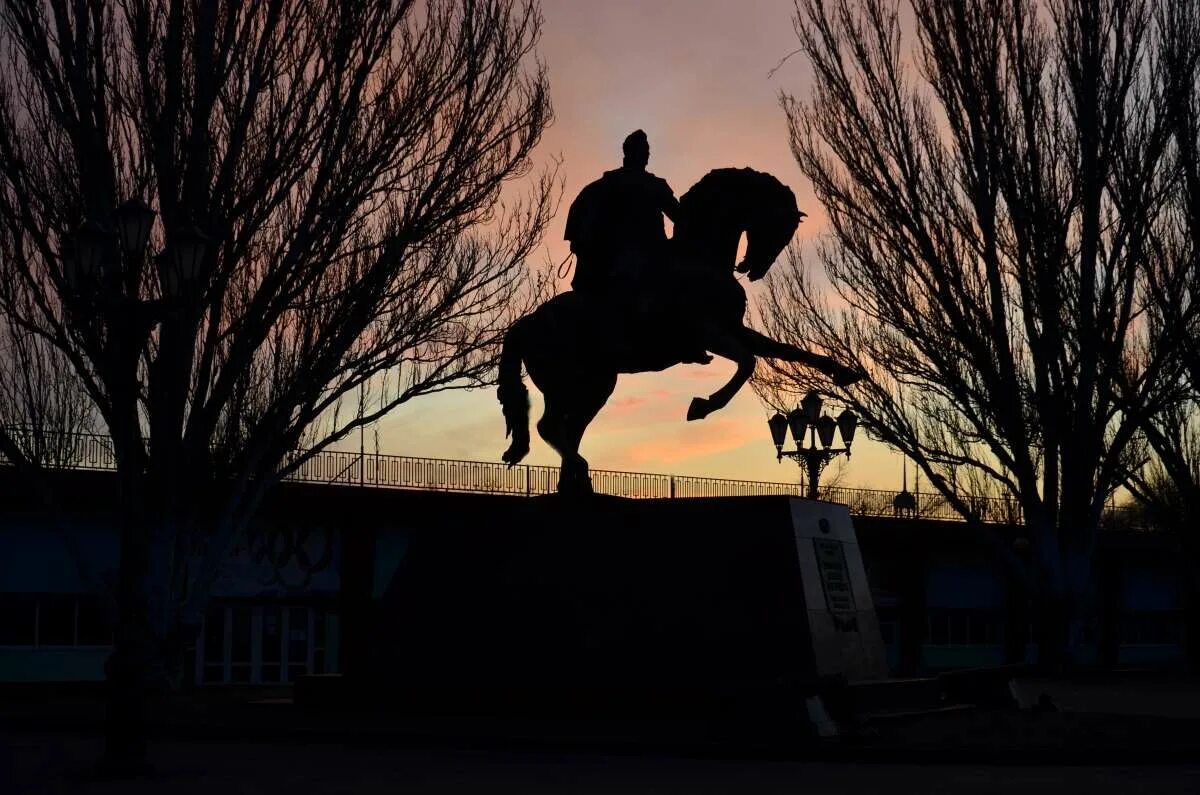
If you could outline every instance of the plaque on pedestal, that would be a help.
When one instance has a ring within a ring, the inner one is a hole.
[[[887,677],[886,655],[861,556],[848,509],[844,505],[797,499],[791,499],[791,511],[801,578],[804,583],[809,635],[814,653],[814,666],[817,676],[840,676],[852,681],[882,679]]]

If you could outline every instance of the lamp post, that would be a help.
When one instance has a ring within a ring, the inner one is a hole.
[[[94,346],[98,377],[107,391],[112,411],[108,421],[121,480],[123,516],[117,577],[117,604],[120,614],[108,667],[110,682],[108,757],[117,764],[144,757],[144,691],[148,683],[162,681],[155,656],[149,651],[162,638],[156,638],[149,616],[153,608],[147,596],[154,586],[151,558],[168,537],[149,533],[140,494],[146,487],[142,473],[122,462],[144,460],[148,456],[140,425],[139,402],[142,391],[138,367],[153,330],[160,326],[159,357],[175,367],[188,361],[163,350],[191,344],[187,324],[197,305],[209,240],[190,224],[167,226],[167,251],[151,254],[148,249],[156,212],[140,199],[127,200],[105,218],[85,220],[76,232],[62,240],[60,283],[65,306],[81,329],[90,332],[103,327],[105,334],[88,334],[88,344]],[[143,297],[142,286],[149,264],[159,281],[160,297]],[[170,440],[171,434],[156,435],[151,418],[153,439]]]
[[[786,415],[778,412],[769,419],[768,423],[779,461],[786,457],[794,459],[805,467],[807,478],[807,498],[818,499],[820,475],[827,464],[839,455],[845,454],[849,459],[858,419],[850,409],[843,410],[836,419],[822,412],[822,398],[815,392],[810,392],[801,402],[801,406],[794,409]],[[789,428],[796,450],[785,451],[783,448]],[[841,436],[844,446],[840,448],[833,448],[835,430]],[[806,430],[811,435],[808,446],[803,445]]]

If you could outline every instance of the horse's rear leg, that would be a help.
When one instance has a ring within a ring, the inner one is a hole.
[[[741,343],[756,357],[772,358],[804,364],[830,376],[836,386],[844,386],[854,383],[863,377],[863,373],[853,368],[841,365],[830,357],[805,350],[796,346],[778,341],[750,328],[743,326],[739,334]]]
[[[561,398],[545,395],[543,413],[536,426],[539,434],[546,443],[559,454],[561,459],[557,491],[561,493],[574,493],[576,477],[575,472],[579,467],[578,462],[577,444],[573,449],[566,441],[567,415],[563,408],[566,402]],[[582,465],[586,472],[586,462]]]
[[[563,416],[563,420],[560,452],[563,457],[559,491],[564,493],[589,494],[593,491],[591,484],[588,463],[579,452],[579,447],[587,427],[605,404],[615,388],[617,377],[615,373],[581,383],[577,386],[570,406]]]
[[[544,392],[543,413],[536,426],[538,432],[544,441],[561,456],[564,455],[563,436],[564,417],[559,405],[559,401]]]

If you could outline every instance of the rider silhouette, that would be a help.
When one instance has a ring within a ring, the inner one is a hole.
[[[646,132],[639,129],[627,136],[623,143],[623,166],[606,172],[600,179],[583,188],[569,210],[565,234],[576,257],[576,267],[572,287],[575,291],[598,296],[610,306],[624,310],[625,320],[639,327],[662,321],[653,314],[655,300],[666,287],[670,252],[663,222],[663,215],[675,222],[680,205],[667,181],[646,170],[650,153]],[[712,359],[702,350],[691,350],[684,354],[684,362],[708,363]]]
[[[603,176],[583,189],[569,211],[565,235],[577,260],[572,289],[585,291],[629,288],[629,282],[645,282],[646,270],[665,258],[667,240],[662,219],[664,214],[674,222],[679,205],[668,183],[646,170],[649,157],[649,143],[644,131],[636,130],[623,141],[624,161],[620,168],[605,172]]]

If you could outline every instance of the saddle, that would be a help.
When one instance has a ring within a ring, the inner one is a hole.
[[[617,267],[616,277],[602,284],[574,290],[588,305],[593,328],[603,331],[602,347],[608,351],[622,372],[640,372],[663,370],[681,362],[706,364],[712,361],[700,339],[702,329],[696,321],[698,308],[687,299],[687,292],[679,288],[677,268],[645,268],[634,273]]]

